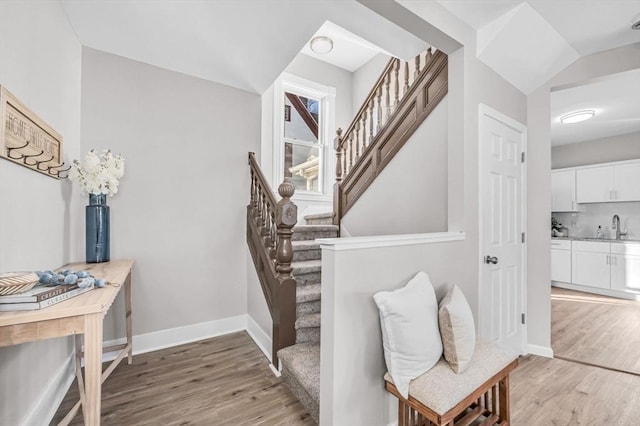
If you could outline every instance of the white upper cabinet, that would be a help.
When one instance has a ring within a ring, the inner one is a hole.
[[[576,185],[577,203],[616,202],[625,201],[640,201],[640,169],[640,162],[635,162],[631,163],[627,163],[603,166],[579,168],[576,171]]]
[[[613,167],[614,171],[613,181],[614,185],[614,196],[615,201],[636,201],[640,200],[640,162],[634,163],[617,165]]]
[[[552,211],[553,212],[562,212],[577,211],[576,196],[576,171],[572,169],[570,170],[555,170],[551,172]]]

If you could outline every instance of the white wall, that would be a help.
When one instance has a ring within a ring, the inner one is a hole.
[[[640,67],[640,43],[582,57],[530,94],[527,99],[528,149],[528,264],[528,273],[529,287],[527,295],[529,324],[528,333],[529,342],[537,345],[548,346],[550,342],[550,235],[549,228],[551,207],[550,202],[550,182],[551,160],[550,131],[550,90],[554,87],[567,84],[581,82],[591,79]]]
[[[133,273],[133,330],[135,335],[231,317],[247,313],[247,251],[245,237],[246,206],[249,200],[248,151],[260,151],[260,97],[254,94],[137,62],[84,47],[82,67],[82,118],[83,150],[108,147],[126,158],[126,172],[117,195],[110,199],[112,258],[130,257],[136,260]],[[104,339],[122,335],[122,319],[109,316]]]
[[[2,1],[0,5],[0,83],[63,136],[63,159],[67,162],[80,156],[80,115],[81,47],[58,2]],[[78,191],[66,180],[56,180],[0,158],[0,271],[37,270],[58,267],[77,258],[77,239],[83,228],[83,219],[75,201],[74,193]],[[72,338],[61,338],[0,349],[0,425],[16,425],[26,421],[36,424],[49,414],[42,411],[53,407],[39,405],[40,399],[47,391],[55,392],[56,377],[63,367],[73,348]]]
[[[447,192],[448,106],[448,100],[446,96],[426,119],[392,160],[342,219],[341,228],[344,235],[357,236],[435,232],[447,230]]]
[[[447,98],[448,108],[448,144],[447,163],[440,166],[447,169],[447,219],[449,231],[465,231],[466,240],[461,244],[459,262],[469,273],[469,282],[473,282],[465,292],[474,313],[478,313],[478,274],[481,256],[479,249],[479,154],[478,150],[479,130],[479,105],[483,103],[521,123],[526,124],[526,96],[476,58],[476,32],[436,2],[418,2],[402,0],[398,2],[436,29],[460,43],[464,46],[454,51],[449,51],[449,90]],[[406,29],[417,35],[421,30],[432,32],[428,25],[418,25],[414,22],[407,21]],[[439,45],[436,39],[425,41],[436,48],[446,51],[445,47]]]
[[[640,132],[632,133],[577,143],[551,147],[551,165],[552,169],[618,161],[628,160],[640,158]]]
[[[427,272],[434,286],[438,299],[442,299],[448,285],[457,284],[469,300],[476,292],[475,272],[466,268],[465,241],[455,241],[431,243],[403,241],[392,247],[388,241],[361,249],[348,249],[349,239],[342,238],[334,245],[322,243],[322,292],[320,424],[340,426],[363,425],[389,425],[397,420],[397,400],[384,390],[383,376],[387,370],[385,365],[378,310],[373,299],[375,292],[396,289],[404,285],[419,271]],[[463,238],[463,235],[452,236],[447,238]]]

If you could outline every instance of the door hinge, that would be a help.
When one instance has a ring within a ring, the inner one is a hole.
[[[525,161],[525,152],[522,152],[521,155],[521,162],[524,163]]]
[[[521,322],[524,326],[525,322],[525,315],[523,312],[521,315]]]
[[[521,234],[521,242],[524,243],[525,243],[525,234],[523,231]]]

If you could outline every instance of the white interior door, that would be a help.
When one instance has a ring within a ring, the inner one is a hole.
[[[480,147],[480,162],[481,230],[480,253],[482,257],[480,269],[479,328],[482,336],[509,346],[518,353],[524,353],[525,334],[524,319],[524,280],[523,205],[523,156],[525,140],[525,127],[492,110],[483,106],[480,115],[481,140]]]

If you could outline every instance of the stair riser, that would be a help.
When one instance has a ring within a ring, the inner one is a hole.
[[[293,241],[308,240],[314,240],[318,238],[334,238],[338,236],[336,231],[318,231],[306,232],[308,231],[301,232],[297,232],[293,231],[292,238]]]
[[[285,366],[282,370],[282,379],[288,386],[294,395],[302,404],[317,423],[319,423],[319,405],[309,394],[290,371]]]
[[[304,250],[294,251],[293,262],[303,261],[310,260],[321,260],[321,249],[316,249],[314,250]]]
[[[319,313],[321,308],[321,300],[314,300],[314,301],[299,303],[296,306],[296,313],[297,317],[306,314]]]
[[[313,342],[320,343],[320,327],[313,327],[311,328],[301,328],[296,330],[296,343]]]
[[[296,280],[298,289],[301,286],[311,284],[316,284],[321,282],[321,272],[313,272],[315,273],[310,273],[297,275],[293,274]]]

